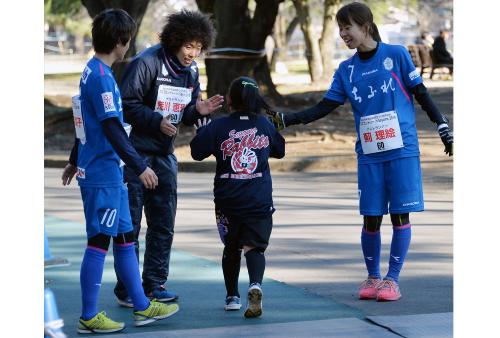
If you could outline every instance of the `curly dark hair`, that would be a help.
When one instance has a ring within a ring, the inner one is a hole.
[[[197,11],[182,10],[182,11],[168,15],[167,17],[167,21],[160,35],[160,39],[162,46],[170,52],[175,53],[181,48],[183,44],[189,41],[199,41],[202,45],[202,51],[209,49],[212,45],[216,35],[216,31],[210,18],[202,13]]]

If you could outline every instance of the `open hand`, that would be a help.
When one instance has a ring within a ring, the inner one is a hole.
[[[211,121],[211,119],[209,118],[204,117],[203,119],[198,119],[196,123],[194,125],[195,129],[198,129],[209,124]]]
[[[284,114],[276,111],[268,110],[266,108],[266,113],[270,121],[276,128],[279,131],[283,130],[285,127]]]
[[[224,101],[224,100],[223,96],[217,94],[206,100],[202,100],[201,92],[198,96],[196,103],[196,110],[202,115],[206,115],[210,114],[216,110],[221,108]]]

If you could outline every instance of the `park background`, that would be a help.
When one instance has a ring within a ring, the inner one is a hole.
[[[314,0],[260,1],[258,7],[256,1],[153,0],[139,1],[83,1],[84,5],[78,0],[46,0],[45,6],[44,40],[45,154],[46,164],[62,166],[73,143],[74,133],[72,125],[71,96],[78,94],[79,77],[86,62],[93,54],[90,37],[91,14],[97,13],[108,3],[124,6],[141,25],[126,57],[130,58],[142,50],[159,42],[158,35],[165,22],[165,15],[183,8],[194,10],[200,9],[213,16],[218,33],[214,48],[197,59],[201,86],[205,97],[217,94],[224,95],[231,80],[240,74],[256,78],[267,98],[278,111],[298,111],[318,102],[330,85],[333,74],[339,63],[353,54],[340,39],[334,16],[340,6],[350,1],[332,0]],[[280,166],[279,170],[329,170],[333,166],[338,169],[356,168],[356,157],[353,150],[355,139],[353,117],[349,102],[327,117],[309,125],[289,128],[283,131],[287,141],[287,165]],[[441,28],[453,31],[453,2],[448,0],[386,0],[366,2],[371,8],[383,41],[404,46],[415,45],[423,31],[437,37]],[[446,96],[450,103],[453,98],[453,82],[445,68],[439,68],[431,81],[429,67],[422,72],[432,95]],[[191,161],[188,144],[194,133],[194,128],[181,127],[176,140],[176,151],[181,167]],[[423,152],[439,156],[435,148],[441,145],[438,138],[431,138],[424,146]],[[452,104],[439,106],[447,116],[453,119]],[[123,64],[117,63],[113,67],[119,79],[123,70]],[[453,53],[453,36],[447,42],[448,49]],[[214,116],[226,113],[224,108]],[[342,160],[331,156],[343,155]],[[239,50],[227,50],[228,46]]]
[[[6,160],[1,167],[3,207],[5,218],[5,238],[15,238],[19,241],[8,241],[2,248],[2,265],[7,273],[2,285],[3,292],[2,296],[8,306],[3,306],[2,319],[22,308],[26,315],[9,319],[11,325],[6,332],[22,328],[37,334],[43,321],[41,297],[29,298],[30,305],[27,310],[18,293],[25,289],[41,296],[43,270],[41,266],[41,246],[43,215],[43,166],[44,150],[42,125],[45,121],[41,114],[44,89],[44,44],[40,31],[44,25],[43,4],[27,5],[21,2],[8,5],[14,15],[8,15],[2,22],[2,31],[6,32],[2,57],[4,80],[2,95],[4,106],[1,129],[3,155]],[[495,95],[493,81],[486,66],[477,62],[478,56],[483,55],[486,49],[494,54],[499,48],[490,44],[491,34],[498,30],[493,25],[496,19],[496,12],[488,1],[476,1],[472,4],[464,1],[455,1],[454,9],[456,21],[454,26],[456,62],[455,85],[456,94],[454,101],[458,118],[455,124],[457,152],[455,159],[455,255],[456,296],[458,300],[456,311],[457,336],[488,336],[495,322],[495,313],[486,302],[490,297],[487,288],[476,289],[470,294],[470,286],[477,285],[477,276],[475,272],[480,271],[484,281],[496,280],[489,267],[492,261],[481,257],[492,257],[497,235],[473,230],[485,225],[494,226],[487,213],[475,212],[481,210],[495,210],[497,199],[495,193],[498,189],[497,168],[491,160],[495,149],[495,129],[499,118],[490,104]],[[36,320],[37,326],[26,325],[26,318]],[[474,116],[483,117],[476,120]]]

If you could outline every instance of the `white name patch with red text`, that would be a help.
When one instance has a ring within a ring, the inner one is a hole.
[[[102,97],[104,110],[105,112],[116,111],[115,104],[114,106],[113,93],[111,92],[106,92],[101,94]]]

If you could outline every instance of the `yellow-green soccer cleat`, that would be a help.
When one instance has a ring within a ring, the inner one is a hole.
[[[116,322],[109,318],[104,311],[102,311],[92,318],[88,320],[84,320],[80,317],[77,331],[84,334],[89,333],[109,333],[121,331],[125,328],[125,324],[122,322]]]
[[[159,320],[167,318],[173,315],[179,311],[179,306],[176,304],[166,304],[156,301],[156,298],[150,301],[150,306],[146,309],[142,311],[134,311],[134,326],[142,326],[153,322]]]

